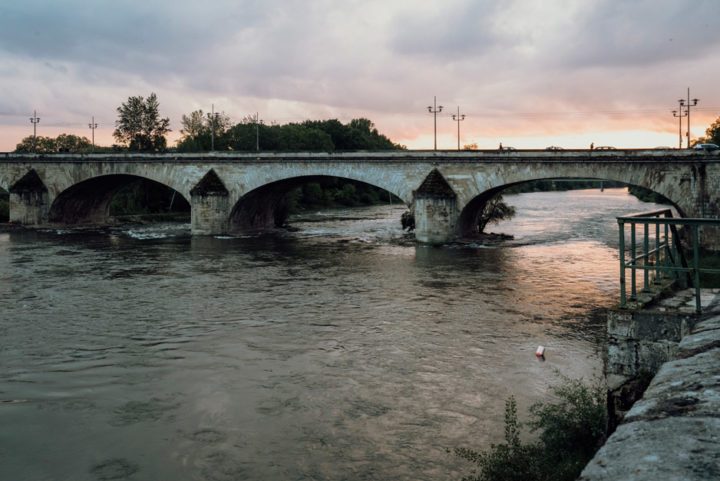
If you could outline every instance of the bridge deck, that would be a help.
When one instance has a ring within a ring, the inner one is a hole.
[[[649,161],[720,162],[720,151],[665,149],[638,149],[592,150],[575,150],[550,151],[542,150],[526,150],[426,151],[371,151],[335,152],[222,152],[200,153],[123,153],[67,154],[34,154],[0,153],[0,163],[66,163],[115,161],[130,162],[185,163],[210,162],[214,163],[277,162],[344,162],[353,163],[360,162],[371,163],[375,162],[450,163],[504,163],[537,162],[562,163],[583,161],[604,162],[645,162]]]

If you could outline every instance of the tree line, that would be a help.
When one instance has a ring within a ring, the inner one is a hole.
[[[173,149],[167,146],[167,134],[171,131],[169,118],[160,116],[159,102],[155,93],[151,93],[147,98],[140,96],[130,97],[117,108],[117,118],[113,135],[117,143],[111,147],[94,146],[86,137],[63,133],[56,138],[27,136],[17,146],[14,152],[57,153],[79,153],[117,151],[146,152],[163,152],[167,151],[186,152],[229,151],[314,151],[319,152],[369,150],[398,150],[406,147],[395,143],[378,131],[373,122],[365,118],[354,119],[345,124],[336,119],[322,120],[309,120],[298,123],[276,124],[266,125],[257,121],[256,116],[247,116],[235,125],[224,112],[208,114],[199,109],[181,117],[181,137]]]

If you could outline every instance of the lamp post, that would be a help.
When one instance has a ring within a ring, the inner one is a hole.
[[[92,151],[94,152],[95,147],[94,136],[95,129],[99,126],[98,125],[94,120],[94,116],[92,116],[91,121],[88,125],[92,132]]]
[[[453,120],[457,122],[457,147],[459,151],[460,149],[460,122],[464,120],[466,116],[465,114],[460,114],[459,106],[458,105],[457,114],[452,115]]]
[[[679,119],[679,128],[678,132],[679,136],[679,149],[682,149],[682,142],[683,138],[682,133],[682,118],[688,116],[687,111],[683,111],[681,103],[679,109],[680,110],[672,110],[673,116]],[[679,100],[679,103],[683,102],[683,100]]]
[[[436,97],[434,96],[433,106],[428,106],[428,111],[434,115],[434,150],[437,150],[437,113],[442,112],[443,106],[436,106]]]
[[[690,135],[691,137],[690,128],[690,113],[691,107],[696,106],[699,101],[697,98],[693,99],[691,104],[690,93],[690,89],[688,86],[687,93],[688,97],[687,98],[687,104],[685,99],[680,99],[679,101],[680,105],[686,107],[687,125],[687,149],[691,148],[690,141]]]
[[[211,152],[215,150],[214,147],[215,127],[218,114],[214,112],[214,104],[211,104]]]
[[[33,117],[30,118],[30,120],[33,125],[33,143],[32,148],[34,153],[36,150],[36,127],[40,120],[40,119],[37,115],[35,110],[33,113]]]
[[[260,113],[256,112],[255,120],[256,128],[256,151],[259,151],[259,126],[263,121],[259,119],[259,114]]]

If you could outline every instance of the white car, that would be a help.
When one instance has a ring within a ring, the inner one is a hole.
[[[720,149],[720,148],[717,144],[707,143],[699,143],[701,144],[696,144],[693,148],[696,150],[701,150],[712,151]]]

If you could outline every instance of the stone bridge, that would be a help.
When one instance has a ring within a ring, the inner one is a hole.
[[[109,222],[109,204],[113,194],[128,183],[139,178],[152,180],[173,189],[191,204],[192,234],[215,235],[273,225],[286,193],[301,184],[327,177],[334,177],[364,182],[383,189],[402,199],[415,213],[417,239],[422,242],[440,243],[471,234],[477,225],[477,217],[484,203],[495,194],[513,185],[541,179],[594,179],[620,182],[646,188],[662,195],[673,202],[681,216],[717,218],[720,214],[720,153],[689,150],[632,150],[602,151],[402,151],[335,153],[238,153],[232,152],[193,154],[0,154],[0,188],[10,191],[10,221],[30,226],[88,223],[99,224]]]

